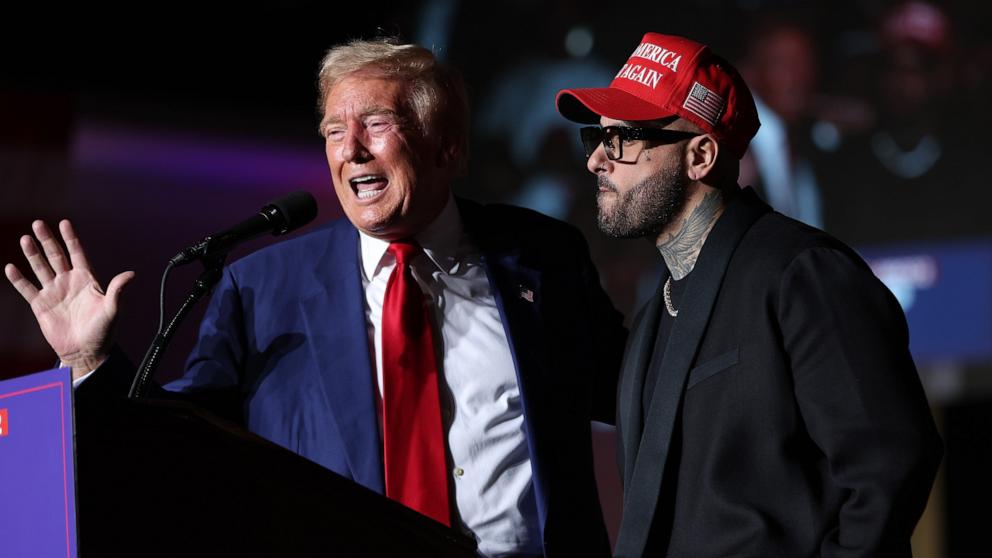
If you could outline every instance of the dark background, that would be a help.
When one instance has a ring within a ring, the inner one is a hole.
[[[809,45],[809,89],[801,116],[787,126],[791,161],[808,161],[822,196],[822,226],[864,252],[905,306],[914,337],[914,352],[948,446],[945,468],[915,542],[917,556],[967,556],[986,546],[981,519],[989,498],[992,332],[992,226],[984,211],[990,199],[983,157],[987,157],[992,46],[989,2],[952,0],[934,4],[945,16],[941,38],[903,57],[881,30],[899,1],[778,2],[766,0],[631,3],[511,1],[495,4],[443,0],[353,7],[330,2],[285,2],[251,8],[186,2],[120,6],[3,8],[0,18],[0,260],[23,264],[16,241],[34,219],[72,218],[103,281],[128,268],[139,274],[127,291],[118,327],[121,346],[138,361],[156,327],[158,281],[165,262],[181,247],[252,214],[270,198],[301,188],[317,195],[323,220],[339,216],[316,127],[316,70],[324,51],[350,38],[396,35],[432,48],[466,75],[474,111],[472,157],[468,174],[457,186],[459,194],[483,201],[509,201],[534,207],[582,227],[614,303],[629,316],[654,284],[661,260],[649,242],[607,240],[594,228],[594,179],[585,170],[574,127],[554,114],[553,96],[559,87],[606,85],[646,31],[681,34],[707,43],[737,64],[755,64],[754,41],[781,20],[797,22]],[[9,286],[0,290],[0,379],[50,367],[54,361],[26,306]],[[898,180],[871,166],[871,141],[887,129],[896,137],[937,137],[941,154],[931,170],[914,179]],[[597,430],[607,513],[615,523],[618,506],[608,430]],[[200,314],[192,315],[162,365],[162,378],[180,374]],[[923,85],[927,99],[902,111],[884,84],[885,75]],[[197,271],[192,265],[173,274],[167,308],[174,308]],[[940,280],[961,275],[965,282],[946,286]],[[262,246],[257,241],[231,257]],[[785,78],[780,87],[798,86]]]

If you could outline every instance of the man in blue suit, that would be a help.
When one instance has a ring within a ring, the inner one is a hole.
[[[240,420],[253,431],[379,493],[390,494],[389,440],[398,423],[390,415],[395,353],[409,354],[408,340],[425,337],[434,349],[428,353],[437,388],[421,389],[413,404],[433,401],[443,439],[440,458],[449,498],[428,504],[445,509],[441,514],[413,508],[472,534],[484,556],[605,556],[610,554],[593,477],[590,420],[613,421],[616,378],[627,332],[600,285],[582,236],[571,227],[529,211],[506,206],[482,206],[452,197],[450,183],[466,164],[469,113],[462,84],[424,48],[385,41],[358,41],[332,49],[320,67],[321,131],[336,192],[346,217],[309,234],[265,249],[229,265],[213,297],[184,376],[165,389],[234,403]],[[112,279],[105,294],[94,279],[72,226],[66,220],[59,224],[68,255],[42,221],[20,242],[41,289],[10,264],[5,274],[32,307],[48,341],[86,389],[105,389],[121,366],[109,335],[120,291],[133,275],[128,271]],[[427,331],[405,331],[399,339],[391,328],[391,293],[399,275],[413,280],[426,301]],[[424,419],[429,405],[402,419],[403,425]],[[401,474],[424,464],[419,456],[400,466]]]

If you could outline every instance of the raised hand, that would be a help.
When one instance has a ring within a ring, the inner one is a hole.
[[[70,222],[66,219],[60,222],[59,227],[68,255],[43,220],[31,223],[36,239],[28,234],[20,238],[20,246],[40,286],[36,286],[13,264],[5,265],[5,274],[14,287],[29,304],[47,341],[65,365],[72,367],[73,377],[77,378],[98,367],[106,358],[112,345],[111,332],[117,313],[121,288],[135,276],[131,271],[120,273],[111,280],[105,293],[94,277],[81,244]]]

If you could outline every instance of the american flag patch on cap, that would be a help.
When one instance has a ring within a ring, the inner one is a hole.
[[[713,127],[719,119],[725,107],[725,103],[724,99],[698,82],[695,82],[683,105],[684,108],[701,118]]]

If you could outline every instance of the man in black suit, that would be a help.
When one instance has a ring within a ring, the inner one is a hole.
[[[738,163],[759,125],[751,93],[736,71],[704,45],[683,38],[648,33],[608,88],[564,90],[557,97],[558,109],[567,119],[595,125],[582,131],[590,171],[598,177],[599,225],[610,236],[652,238],[668,266],[656,295],[635,318],[623,368],[618,400],[619,453],[625,489],[624,515],[617,544],[617,556],[668,556],[691,557],[910,556],[910,536],[923,510],[943,450],[909,351],[907,324],[894,298],[852,250],[824,233],[771,211],[750,189],[737,186]]]

